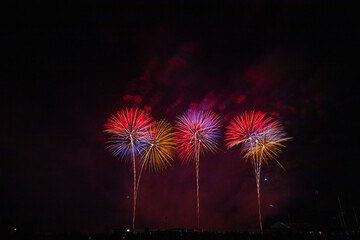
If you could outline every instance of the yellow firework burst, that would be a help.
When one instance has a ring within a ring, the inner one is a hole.
[[[165,120],[160,120],[162,121],[157,122],[152,126],[150,130],[150,134],[148,144],[148,146],[145,151],[146,151],[142,160],[144,167],[149,170],[156,171],[162,170],[171,165],[170,161],[172,160],[175,154],[176,147],[175,138],[175,134],[172,127],[170,123]]]
[[[265,163],[273,159],[276,160],[276,157],[282,152],[281,149],[286,146],[281,143],[291,139],[290,137],[285,137],[286,133],[284,131],[283,127],[280,123],[276,122],[271,124],[263,130],[258,132],[252,136],[250,141],[246,142],[244,148],[244,153],[245,151],[244,157],[249,160],[254,164],[255,158]],[[281,167],[283,166],[277,161]]]

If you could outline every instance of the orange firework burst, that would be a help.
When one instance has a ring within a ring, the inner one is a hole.
[[[274,122],[268,126],[263,130],[256,133],[251,137],[251,141],[245,142],[243,150],[244,152],[244,157],[251,160],[254,165],[254,159],[258,159],[265,163],[273,159],[285,170],[283,166],[275,158],[282,152],[280,148],[286,147],[282,143],[292,138],[289,137],[285,137],[286,133],[285,133],[281,124],[277,122]]]
[[[157,122],[151,127],[149,131],[149,135],[146,148],[146,153],[142,160],[144,167],[150,170],[156,171],[165,169],[166,167],[171,165],[170,161],[171,161],[175,154],[176,143],[175,142],[175,134],[172,127],[170,123],[165,120],[160,120],[162,121]]]

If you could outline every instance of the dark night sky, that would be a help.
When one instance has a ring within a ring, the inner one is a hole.
[[[358,61],[355,57],[356,30],[354,5],[326,1],[309,4],[300,1],[280,2],[270,5],[259,1],[237,4],[233,1],[225,3],[169,4],[114,1],[106,4],[22,5],[18,3],[6,7],[2,19],[1,53],[5,70],[1,74],[1,176],[0,213],[1,221],[11,220],[15,225],[30,220],[38,231],[69,231],[100,232],[130,226],[132,201],[132,173],[130,164],[115,158],[106,150],[106,136],[103,132],[106,119],[113,113],[125,107],[151,108],[150,112],[156,120],[166,118],[172,122],[189,107],[199,104],[202,108],[214,110],[221,115],[225,126],[234,115],[246,110],[256,109],[278,115],[292,139],[279,159],[287,168],[285,173],[274,163],[264,168],[262,175],[270,180],[262,182],[262,202],[265,227],[277,220],[322,224],[334,228],[339,227],[337,197],[342,199],[348,225],[353,226],[352,207],[360,215],[360,209],[357,138],[359,118],[358,109],[359,99],[354,70]],[[241,159],[237,149],[227,150],[221,141],[221,152],[201,157],[200,170],[201,225],[206,229],[223,230],[256,229],[257,213],[256,189],[252,166]],[[160,173],[144,173],[140,187],[137,211],[136,228],[165,228],[164,216],[168,216],[168,227],[194,227],[196,223],[195,169],[192,164],[182,165],[176,157],[172,168]]]

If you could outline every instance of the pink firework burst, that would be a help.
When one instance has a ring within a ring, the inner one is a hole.
[[[177,137],[177,143],[179,144],[178,151],[180,159],[184,162],[188,162],[195,159],[197,153],[200,155],[209,152],[215,152],[217,149],[217,142],[220,137],[220,129],[221,125],[219,116],[211,111],[194,110],[190,110],[179,117],[176,123]]]

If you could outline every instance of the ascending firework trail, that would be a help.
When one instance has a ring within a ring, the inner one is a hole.
[[[197,211],[197,224],[199,230],[200,228],[200,213],[199,190],[199,171],[200,155],[210,151],[211,152],[215,152],[217,149],[217,141],[220,136],[220,121],[218,116],[214,113],[209,111],[193,110],[189,110],[181,116],[178,119],[176,123],[177,137],[176,139],[179,145],[178,151],[179,153],[179,157],[185,162],[194,161],[196,166]]]

